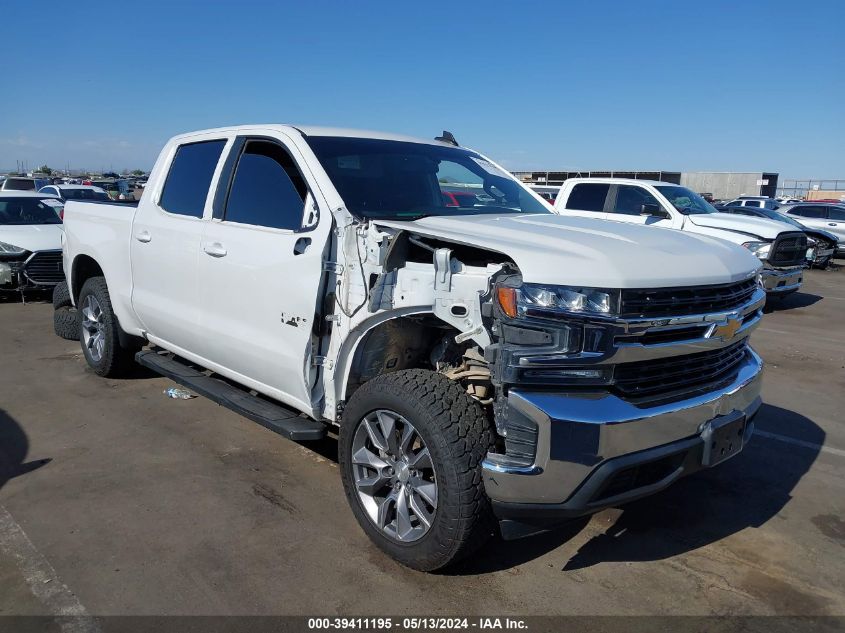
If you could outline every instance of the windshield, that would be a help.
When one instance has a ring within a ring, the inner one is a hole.
[[[62,188],[61,191],[62,197],[67,200],[90,200],[109,201],[110,199],[107,193],[90,189],[70,189]]]
[[[441,216],[516,213],[552,213],[549,209],[511,176],[476,153],[461,148],[391,140],[337,137],[309,137],[308,141],[351,213],[358,217],[372,219],[415,219],[432,215]]]
[[[662,193],[675,208],[680,212],[686,215],[715,213],[718,211],[714,207],[707,202],[698,194],[684,187],[678,186],[657,186],[656,189]]]
[[[37,198],[0,198],[0,225],[28,225],[61,224],[61,220],[54,209]]]

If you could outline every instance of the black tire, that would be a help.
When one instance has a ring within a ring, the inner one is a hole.
[[[495,529],[489,502],[483,490],[481,463],[493,444],[493,436],[484,409],[458,385],[441,374],[423,370],[405,370],[380,376],[367,382],[354,393],[344,411],[339,436],[339,461],[344,489],[354,515],[364,531],[381,550],[404,565],[422,571],[434,571],[457,561],[474,551],[485,542]],[[403,542],[387,535],[370,519],[358,495],[351,459],[355,430],[364,417],[378,409],[394,411],[412,423],[428,447],[437,477],[438,503],[431,526],[423,537],[411,542]]]
[[[77,310],[69,306],[64,306],[54,310],[54,331],[57,336],[67,340],[78,341],[80,338],[80,316]]]
[[[57,310],[64,307],[72,306],[72,303],[68,286],[66,281],[62,281],[54,287],[52,299],[54,309]]]
[[[119,324],[116,316],[113,311],[106,282],[103,277],[92,277],[85,282],[80,293],[78,304],[80,315],[80,340],[83,353],[88,364],[95,373],[104,377],[115,377],[123,375],[133,366],[135,349],[125,349],[120,345],[119,334]],[[84,308],[89,295],[94,297],[101,310],[101,317],[103,340],[103,350],[99,359],[95,358],[91,351],[86,344],[84,332]]]

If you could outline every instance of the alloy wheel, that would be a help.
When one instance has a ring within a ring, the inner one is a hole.
[[[99,302],[93,294],[89,294],[84,299],[81,312],[82,314],[82,327],[83,343],[89,354],[92,360],[96,363],[100,362],[104,355],[106,342],[105,337],[104,314]]]
[[[436,475],[428,448],[412,423],[394,411],[380,409],[370,413],[359,422],[354,434],[352,448],[352,469],[358,496],[370,520],[387,536],[401,542],[411,542],[422,538],[430,529],[436,513],[438,497]]]

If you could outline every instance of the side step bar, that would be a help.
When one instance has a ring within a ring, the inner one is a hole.
[[[297,411],[253,395],[243,388],[237,387],[225,381],[207,374],[168,355],[151,350],[142,350],[135,355],[136,362],[178,383],[287,438],[298,441],[323,439],[326,434],[326,425],[303,416]]]

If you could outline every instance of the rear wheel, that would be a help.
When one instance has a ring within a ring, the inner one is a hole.
[[[113,311],[107,286],[104,277],[93,277],[85,282],[80,293],[78,304],[80,315],[80,339],[82,350],[87,362],[94,372],[101,376],[112,377],[121,375],[133,365],[134,350],[121,347],[119,337],[119,324]]]
[[[355,392],[344,411],[339,440],[339,458],[345,491],[354,515],[363,529],[378,547],[403,564],[424,571],[439,569],[471,553],[489,537],[493,530],[489,505],[481,480],[481,462],[492,445],[492,435],[483,409],[457,384],[442,375],[422,370],[406,370],[380,376],[366,383]]]

